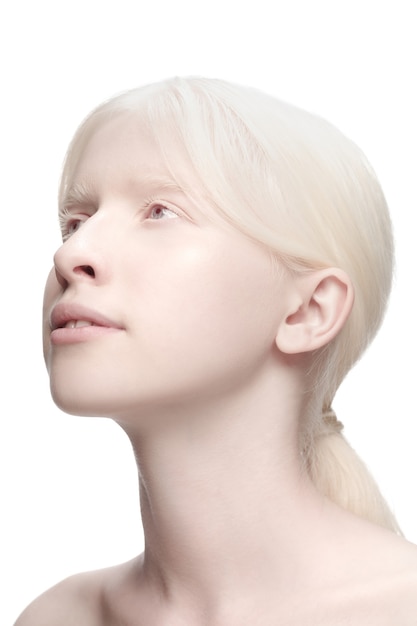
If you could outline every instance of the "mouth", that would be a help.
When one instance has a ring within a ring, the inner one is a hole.
[[[82,305],[71,303],[60,302],[52,310],[49,322],[51,343],[56,344],[76,343],[92,339],[117,331],[123,330],[122,326],[113,320],[96,311]]]
[[[122,328],[118,323],[97,311],[80,304],[73,303],[59,302],[52,310],[50,318],[50,327],[52,331],[59,329],[74,329],[89,326],[97,326],[118,329]]]
[[[96,326],[99,324],[94,324],[93,322],[85,320],[71,320],[67,322],[62,326],[58,326],[61,328],[71,328],[71,329],[89,326]]]

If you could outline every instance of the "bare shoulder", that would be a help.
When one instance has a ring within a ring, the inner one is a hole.
[[[99,572],[90,572],[72,576],[62,581],[45,592],[33,601],[18,618],[14,626],[101,626],[102,622],[100,618],[100,591],[102,576]]]
[[[349,624],[352,617],[352,610],[354,606],[355,623],[373,626],[417,626],[417,547],[403,539],[394,535],[385,537],[381,534],[381,540],[377,540],[370,551],[363,545],[362,558],[358,560],[354,577],[348,589],[353,593],[347,597],[352,601],[345,604],[346,610],[346,619]],[[374,549],[380,547],[379,551]]]
[[[389,587],[392,588],[391,597],[391,609],[394,614],[395,609],[402,611],[404,626],[417,624],[417,546],[409,543],[404,540],[400,540],[400,544],[398,548],[397,561],[393,557],[393,573]],[[387,594],[390,598],[389,591],[387,588]],[[403,623],[398,621],[399,626]]]
[[[65,579],[45,592],[37,598],[25,609],[13,626],[107,626],[115,623],[120,623],[119,614],[124,612],[127,598],[133,594],[129,592],[132,579],[137,580],[137,574],[141,566],[141,556],[127,562],[107,568],[78,574]],[[134,596],[141,589],[134,585]],[[140,604],[136,609],[136,615],[140,614]]]
[[[417,625],[417,563],[415,568],[406,568],[402,571],[393,572],[393,574],[380,581],[374,588],[364,589],[363,600],[363,609],[362,614],[369,617],[369,625],[375,626],[413,626]],[[366,619],[363,624],[368,623]]]

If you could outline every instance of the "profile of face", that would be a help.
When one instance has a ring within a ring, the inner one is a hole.
[[[55,266],[47,281],[44,303],[44,354],[50,376],[52,393],[57,405],[70,413],[124,418],[152,408],[205,401],[216,395],[227,394],[278,367],[279,361],[276,339],[277,329],[287,313],[291,279],[265,249],[214,216],[213,207],[196,203],[173,180],[153,140],[136,119],[120,114],[98,127],[84,149],[76,165],[72,182],[61,211],[63,243],[55,255]]]

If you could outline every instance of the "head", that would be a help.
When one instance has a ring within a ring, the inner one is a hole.
[[[64,165],[60,194],[62,199],[71,183],[80,157],[97,130],[107,121],[119,115],[129,116],[147,129],[173,178],[197,201],[203,200],[215,209],[215,218],[227,223],[269,251],[271,256],[295,276],[305,275],[321,269],[338,268],[350,279],[354,294],[354,302],[350,315],[336,336],[312,354],[310,384],[325,406],[329,406],[340,383],[374,336],[382,320],[391,285],[393,244],[389,216],[383,193],[369,164],[359,148],[328,122],[255,90],[217,80],[198,78],[175,78],[170,80],[124,93],[102,104],[80,126],[70,146]]]

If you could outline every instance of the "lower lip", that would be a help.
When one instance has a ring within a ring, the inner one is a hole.
[[[51,344],[56,345],[62,345],[79,343],[88,341],[121,331],[121,329],[111,327],[91,325],[93,326],[83,326],[72,328],[59,328],[52,331],[50,336]]]

